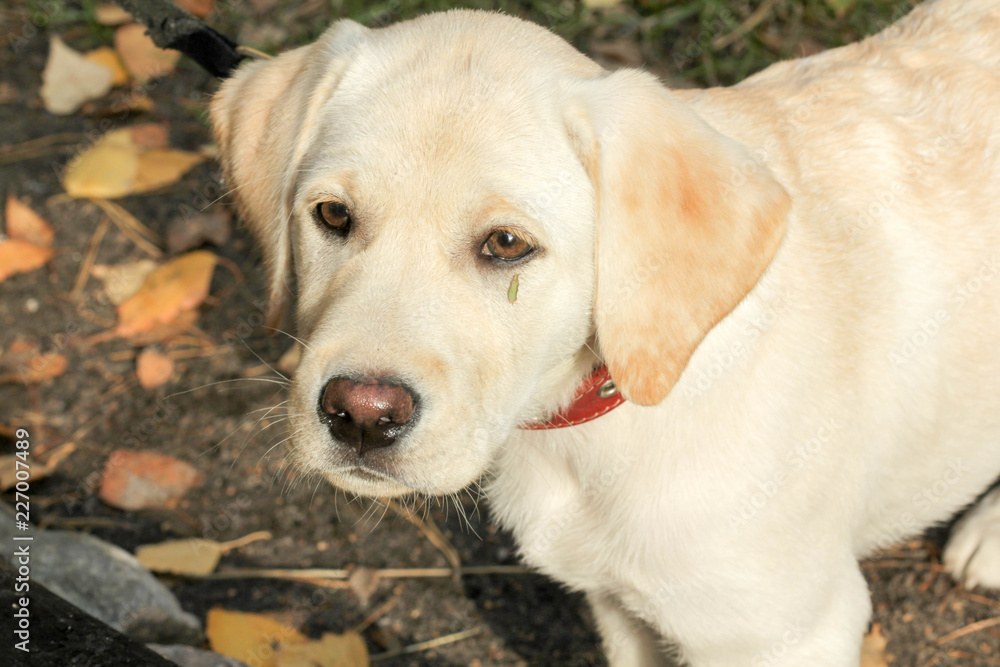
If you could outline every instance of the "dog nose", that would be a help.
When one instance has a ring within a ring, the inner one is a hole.
[[[374,380],[362,382],[343,377],[337,377],[330,380],[324,389],[321,400],[321,409],[326,416],[329,429],[334,438],[354,449],[360,456],[370,450],[391,445],[412,419],[414,414],[414,395],[402,385],[378,382]]]

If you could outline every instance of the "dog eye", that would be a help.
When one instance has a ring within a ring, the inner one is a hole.
[[[314,214],[317,221],[334,231],[341,234],[346,234],[350,227],[351,223],[351,218],[350,213],[347,207],[344,203],[337,201],[326,201],[317,205]]]
[[[482,254],[506,261],[511,261],[523,258],[534,249],[527,240],[511,231],[501,229],[493,232],[487,239],[482,247]]]

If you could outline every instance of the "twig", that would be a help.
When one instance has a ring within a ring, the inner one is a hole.
[[[370,613],[357,625],[351,630],[359,635],[371,625],[393,608],[399,601],[399,597],[393,597],[381,605]]]
[[[900,560],[881,560],[879,561],[865,561],[861,563],[861,568],[909,568],[930,570],[936,572],[944,572],[943,566],[937,563],[929,563],[920,561]]]
[[[743,36],[752,30],[764,20],[778,0],[767,0],[762,4],[748,17],[744,23],[733,32],[714,40],[711,44],[712,48],[717,50],[722,49],[734,43]]]
[[[58,143],[75,144],[84,139],[84,135],[80,133],[58,133],[18,143],[0,146],[0,164],[7,164],[42,156],[52,153],[57,153],[73,147],[71,145],[63,146],[57,146]]]
[[[91,198],[90,201],[102,209],[126,237],[146,253],[155,258],[161,257],[162,253],[158,247],[162,243],[156,235],[121,206],[105,199]]]
[[[378,662],[390,658],[408,654],[416,653],[454,643],[472,637],[481,633],[483,628],[477,627],[468,630],[462,631],[430,640],[409,645],[396,650],[386,652],[374,655],[370,657],[370,662]]]
[[[956,630],[941,637],[936,640],[936,644],[939,646],[958,638],[990,627],[1000,625],[1000,616],[972,623]]]
[[[90,272],[96,257],[99,246],[109,227],[110,223],[109,218],[104,218],[100,222],[91,239],[86,255],[81,263],[79,272],[73,288],[70,294],[71,301],[78,301],[88,280]]]

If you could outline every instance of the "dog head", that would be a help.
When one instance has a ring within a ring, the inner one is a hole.
[[[413,491],[430,494],[453,493],[477,478],[519,424],[545,415],[571,398],[574,388],[599,355],[627,399],[646,406],[663,401],[706,332],[734,308],[760,278],[782,237],[789,198],[767,169],[753,162],[746,148],[716,132],[651,77],[638,71],[606,72],[558,37],[532,24],[497,14],[453,10],[375,30],[341,20],[312,45],[242,67],[218,92],[210,110],[225,169],[241,211],[265,255],[273,315],[281,314],[294,285],[298,329],[306,344],[292,390],[294,443],[301,465],[356,493],[386,497]]]

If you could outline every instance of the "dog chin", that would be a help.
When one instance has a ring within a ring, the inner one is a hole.
[[[385,475],[360,468],[356,468],[344,473],[330,474],[326,475],[327,480],[333,485],[348,492],[361,496],[373,498],[392,498],[414,493],[415,489],[407,486]]]

